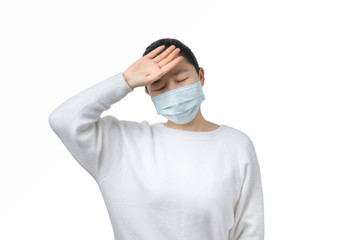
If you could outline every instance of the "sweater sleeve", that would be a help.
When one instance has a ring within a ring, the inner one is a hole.
[[[250,138],[246,145],[245,151],[243,151],[239,159],[240,163],[241,186],[239,195],[235,205],[235,220],[233,236],[232,240],[264,240],[264,211],[263,196],[260,169],[254,146]]]
[[[134,90],[127,83],[122,72],[120,72],[84,90],[67,100],[51,112],[48,117],[48,121],[51,127],[75,159],[96,181],[104,176],[113,168],[115,164],[121,164],[121,157],[117,163],[109,162],[111,158],[103,154],[111,154],[103,148],[110,148],[112,144],[121,147],[123,139],[120,135],[121,134],[118,120],[114,117],[110,116],[100,117],[103,111],[108,110],[112,105],[120,100]]]

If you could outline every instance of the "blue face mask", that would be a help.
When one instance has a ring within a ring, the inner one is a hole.
[[[199,74],[199,80],[195,83],[174,89],[164,93],[151,98],[154,105],[158,114],[177,124],[185,124],[193,120],[198,112],[201,103],[205,98],[202,88]]]

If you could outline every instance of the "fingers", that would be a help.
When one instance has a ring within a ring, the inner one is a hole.
[[[152,59],[154,57],[160,52],[164,49],[165,45],[162,45],[158,47],[153,50],[144,56],[146,58]]]
[[[169,47],[162,53],[158,56],[153,59],[155,62],[159,62],[164,59],[167,55],[175,49],[175,47],[176,46],[172,45]]]
[[[158,64],[159,64],[161,68],[165,65],[171,61],[177,56],[180,51],[180,50],[181,49],[177,48],[169,54],[165,59],[161,60]]]
[[[161,68],[162,75],[166,74],[169,71],[174,68],[177,64],[181,62],[184,58],[183,56],[179,56],[169,63],[165,65]]]

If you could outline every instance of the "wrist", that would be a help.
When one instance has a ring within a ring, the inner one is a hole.
[[[129,81],[129,79],[126,73],[126,72],[127,71],[123,72],[124,79],[128,86],[133,89],[136,87],[132,85]]]

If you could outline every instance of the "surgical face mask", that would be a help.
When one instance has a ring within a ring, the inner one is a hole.
[[[155,106],[157,113],[162,116],[175,123],[180,124],[185,124],[193,120],[198,112],[201,103],[205,98],[202,88],[199,73],[199,80],[195,83],[174,89],[164,93],[151,98],[152,101]]]

